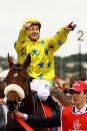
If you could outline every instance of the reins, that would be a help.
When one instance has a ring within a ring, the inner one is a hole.
[[[16,119],[22,127],[27,131],[35,131],[21,119],[16,115],[15,116]]]

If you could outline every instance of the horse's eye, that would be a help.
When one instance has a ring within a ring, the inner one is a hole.
[[[26,82],[26,77],[25,78],[24,76],[23,81]]]

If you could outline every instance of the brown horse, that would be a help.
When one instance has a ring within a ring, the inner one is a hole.
[[[36,115],[36,116],[40,116],[44,117],[45,116],[44,111],[42,105],[40,101],[36,96],[37,95],[33,95],[33,94],[30,87],[30,81],[29,76],[26,69],[30,65],[30,61],[31,61],[30,55],[29,54],[23,65],[18,64],[14,64],[10,56],[8,56],[8,61],[10,69],[8,73],[6,78],[5,78],[3,82],[3,86],[10,85],[10,84],[14,84],[19,86],[23,89],[25,93],[25,97],[22,101],[21,104],[20,104],[20,100],[17,92],[15,91],[11,91],[8,93],[8,97],[7,104],[8,108],[10,111],[11,112],[16,111],[14,110],[18,108],[16,107],[19,107],[19,111],[29,114]],[[61,104],[63,106],[67,105],[71,105],[71,103],[67,98],[65,94],[64,96],[64,93],[57,91],[53,89],[51,92],[51,94],[57,98]],[[8,123],[6,129],[8,131],[13,131],[21,129],[20,130],[22,131],[23,129],[16,121],[11,119],[10,115],[8,115]],[[48,129],[46,128],[34,127],[32,128],[36,131],[48,131]],[[18,106],[20,105],[20,107]]]

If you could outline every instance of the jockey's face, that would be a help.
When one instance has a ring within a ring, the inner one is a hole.
[[[29,37],[31,41],[37,41],[39,37],[40,33],[40,30],[38,25],[31,25],[29,31]]]

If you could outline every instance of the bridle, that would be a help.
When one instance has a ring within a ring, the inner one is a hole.
[[[20,70],[25,72],[27,75],[25,77],[25,81],[26,79],[25,83],[25,87],[26,85],[24,92],[26,93],[24,94],[28,96],[29,94],[30,83],[29,80],[29,75],[26,70],[27,69],[23,69],[22,67],[14,67],[10,68],[10,69],[8,73],[6,78],[7,82],[7,86],[8,84],[8,78],[10,71]],[[10,103],[10,107],[12,104],[12,101],[14,105],[16,105],[15,108],[14,112],[17,111],[18,107],[19,108],[22,101],[23,100],[17,101],[18,100],[13,100],[13,101],[7,99],[8,104],[7,102],[8,108]],[[14,78],[15,80],[15,76],[16,78],[18,73],[14,72],[13,76],[14,74]],[[9,111],[11,112],[10,109]]]
[[[24,91],[25,93],[26,98],[25,98],[26,100],[28,95],[29,96],[30,82],[30,78],[29,80],[30,77],[26,70],[27,69],[25,69],[21,67],[12,67],[11,69],[10,67],[9,74],[10,72],[11,71],[16,70],[20,70],[25,72],[27,74],[26,77],[27,75],[26,80],[26,84],[25,82],[26,86],[25,84],[26,87]],[[33,95],[34,101],[34,116],[36,113],[36,109],[37,103],[36,105],[36,100]],[[19,108],[21,102],[19,102],[17,107],[16,110]],[[14,74],[15,74],[15,73],[14,72]],[[7,76],[8,78],[8,75]],[[16,77],[16,76],[15,75],[15,77]]]

